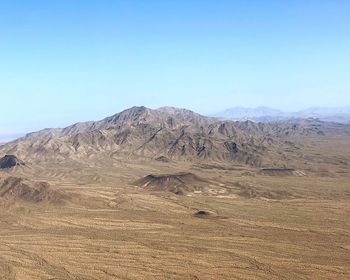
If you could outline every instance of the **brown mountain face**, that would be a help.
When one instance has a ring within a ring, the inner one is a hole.
[[[283,155],[277,151],[295,148],[295,144],[282,141],[284,137],[303,135],[316,132],[309,128],[290,123],[277,125],[255,123],[248,121],[243,122],[223,121],[213,118],[205,117],[188,110],[166,107],[154,110],[143,107],[134,107],[100,121],[80,123],[61,129],[47,129],[33,133],[0,147],[0,155],[4,153],[14,154],[26,161],[32,162],[50,160],[62,160],[71,159],[85,162],[86,159],[101,158],[117,158],[121,157],[134,158],[166,158],[170,160],[199,161],[236,162],[258,166],[279,161]]]

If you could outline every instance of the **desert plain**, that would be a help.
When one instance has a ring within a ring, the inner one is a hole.
[[[50,156],[39,158],[26,154],[19,146],[24,140],[0,147],[0,152],[16,154],[21,162],[15,167],[0,169],[0,278],[6,280],[44,279],[49,280],[92,279],[179,279],[198,280],[221,279],[350,279],[350,130],[348,125],[336,125],[322,124],[324,133],[288,136],[288,141],[293,142],[298,148],[285,152],[277,164],[257,165],[249,161],[236,160],[230,161],[207,157],[196,159],[160,153],[152,157],[145,154],[132,154],[97,152],[92,154],[89,149],[81,158]],[[32,147],[37,143],[30,139]]]

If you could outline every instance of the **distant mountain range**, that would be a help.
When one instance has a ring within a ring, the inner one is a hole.
[[[11,141],[23,136],[24,136],[24,133],[12,133],[14,134],[2,133],[0,131],[0,146],[2,142],[3,143]]]
[[[244,107],[234,107],[221,112],[216,113],[212,116],[225,119],[240,120],[249,120],[259,122],[268,122],[283,121],[291,119],[302,119],[313,118],[318,119],[323,121],[327,121],[343,123],[350,123],[350,106],[348,107],[314,107],[299,111],[295,112],[285,112],[280,110],[267,107],[246,108]]]

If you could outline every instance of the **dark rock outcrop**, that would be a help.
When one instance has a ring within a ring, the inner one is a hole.
[[[25,164],[25,163],[17,158],[16,156],[12,155],[5,155],[4,157],[0,159],[0,169],[7,169],[12,168],[16,166],[26,165]]]

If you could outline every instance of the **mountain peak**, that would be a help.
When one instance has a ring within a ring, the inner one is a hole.
[[[102,123],[114,124],[131,121],[135,121],[139,120],[142,116],[144,116],[149,112],[152,110],[148,108],[143,106],[135,106],[114,115],[103,120],[102,119]]]

